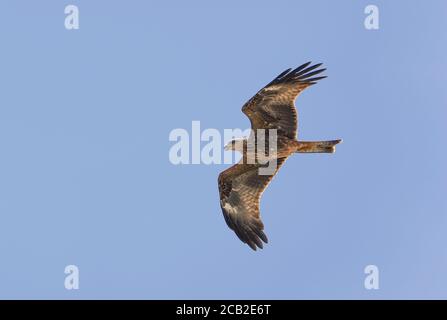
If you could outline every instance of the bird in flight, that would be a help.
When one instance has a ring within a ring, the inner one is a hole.
[[[219,174],[218,181],[221,208],[228,227],[234,231],[240,240],[255,250],[263,247],[263,242],[267,244],[268,240],[264,232],[264,225],[260,218],[260,199],[263,192],[288,157],[295,153],[333,153],[336,145],[343,140],[317,141],[298,141],[297,136],[298,119],[295,104],[295,98],[304,90],[326,77],[319,75],[327,69],[320,68],[321,64],[311,65],[310,61],[294,69],[288,69],[280,74],[243,105],[242,111],[249,119],[251,123],[251,135],[247,138],[231,140],[224,148],[242,153],[242,157],[239,162]],[[272,150],[265,137],[262,144],[267,145],[263,154],[266,158],[261,162],[258,152],[255,156],[249,147],[250,141],[255,141],[256,148],[260,145],[261,137],[257,134],[260,130],[265,132],[264,137],[275,136],[276,143],[275,152],[265,152]],[[260,169],[270,166],[273,162],[275,166],[270,174],[260,174]],[[273,136],[270,132],[274,132]]]

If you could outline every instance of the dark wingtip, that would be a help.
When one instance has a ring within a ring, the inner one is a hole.
[[[263,245],[262,240],[264,243],[268,243],[267,237],[261,229],[256,227],[242,228],[237,225],[232,223],[230,227],[241,241],[249,246],[252,250],[256,251],[258,248],[263,250]]]
[[[309,66],[312,62],[310,61],[307,62],[301,65],[292,71],[292,72],[296,73],[299,72]]]
[[[253,243],[249,241],[245,243],[247,243],[247,244],[252,250],[257,251],[257,246]]]
[[[294,69],[289,68],[285,70],[272,80],[266,87],[270,85],[284,83],[305,83],[309,85],[312,85],[316,83],[316,81],[323,79],[323,77],[312,77],[323,72],[327,69],[325,68],[317,69],[323,65],[323,63],[318,63],[311,66],[312,62],[308,61]]]
[[[309,85],[314,85],[317,81],[326,77],[327,76],[315,77],[315,76],[327,70],[325,68],[317,69],[323,65],[322,63],[318,63],[311,66],[312,61],[309,61],[292,70],[291,68],[284,71],[275,78],[272,82],[267,85],[282,83],[288,83],[286,82],[293,83],[297,82],[300,83],[305,83]]]
[[[262,230],[260,233],[260,238],[261,238],[263,242],[267,244],[268,243],[268,239],[264,232]]]
[[[296,81],[300,83],[305,83],[309,85],[312,85],[317,83],[317,81],[321,80],[327,77],[328,76],[322,75],[324,76],[316,76],[326,71],[326,68],[323,68],[319,69],[320,66],[322,66],[322,62],[317,64],[313,65],[303,70],[297,74],[293,77],[293,81]]]
[[[309,82],[315,82],[321,80],[325,78],[327,78],[327,76],[319,76],[321,77],[316,77],[310,78],[305,81]]]

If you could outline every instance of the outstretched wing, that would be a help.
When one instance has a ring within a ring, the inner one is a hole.
[[[322,76],[314,77],[327,69],[318,69],[322,64],[317,64],[310,67],[311,62],[308,62],[293,70],[288,69],[281,73],[272,81],[262,89],[242,107],[242,112],[247,115],[251,123],[252,130],[261,129],[276,129],[278,135],[283,135],[292,139],[296,139],[297,129],[297,112],[294,103],[297,96],[306,88],[314,84],[319,80],[327,76]]]
[[[234,231],[241,241],[247,244],[255,251],[257,247],[263,248],[262,241],[267,243],[268,239],[263,231],[264,226],[260,218],[260,212],[259,208],[261,195],[281,166],[287,158],[278,158],[276,169],[272,175],[259,175],[259,168],[262,166],[255,164],[244,164],[242,161],[219,174],[218,182],[221,208],[227,225]]]

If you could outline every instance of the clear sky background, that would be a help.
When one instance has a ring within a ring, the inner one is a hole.
[[[182,298],[283,298],[290,299],[313,298],[447,298],[447,109],[447,2],[440,1],[190,1],[1,1],[0,11],[0,298]],[[192,120],[200,120],[202,128],[247,128],[250,122],[240,111],[242,104],[285,68],[297,66],[309,60],[326,64],[328,78],[304,92],[297,101],[300,117],[299,138],[306,140],[344,138],[335,154],[297,155],[289,159],[264,194],[261,210],[270,244],[256,253],[240,242],[225,224],[219,205],[216,176],[229,165],[172,165],[169,161],[169,132],[175,128],[190,129]],[[69,31],[64,28],[64,7],[70,3],[80,6],[80,30]],[[364,29],[364,7],[372,3],[380,8],[380,30]],[[64,268],[71,263],[80,268],[80,290],[64,289]],[[380,269],[380,290],[364,289],[364,268],[371,263]]]

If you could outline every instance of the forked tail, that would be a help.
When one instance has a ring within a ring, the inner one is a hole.
[[[294,152],[301,153],[334,153],[335,151],[335,145],[343,141],[340,139],[337,140],[321,141],[297,141],[296,144],[296,151]]]

